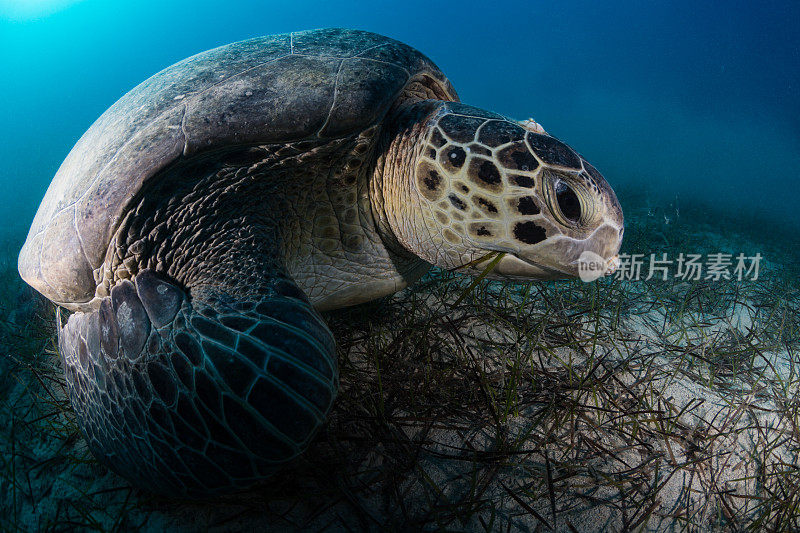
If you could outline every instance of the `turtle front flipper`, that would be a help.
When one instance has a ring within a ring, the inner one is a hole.
[[[284,275],[271,278],[261,287],[245,287],[232,290],[210,285],[192,287],[188,294],[173,282],[147,269],[131,280],[118,283],[96,311],[73,313],[59,332],[59,346],[65,368],[70,399],[92,452],[107,466],[140,487],[166,495],[196,496],[250,486],[305,449],[323,422],[334,398],[338,380],[334,341],[326,325],[296,285]]]

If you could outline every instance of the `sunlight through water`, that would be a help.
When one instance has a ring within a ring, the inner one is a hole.
[[[41,18],[60,11],[69,6],[77,3],[81,0],[0,0],[0,19],[11,20],[24,20]]]

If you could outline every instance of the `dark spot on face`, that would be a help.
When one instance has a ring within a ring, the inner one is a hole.
[[[426,187],[430,190],[437,190],[441,183],[441,176],[434,170],[429,170],[428,175],[423,178]]]
[[[525,131],[519,126],[506,121],[489,121],[481,129],[479,133],[478,140],[487,146],[493,148],[517,140],[522,140]]]
[[[488,185],[496,186],[501,184],[501,177],[499,172],[495,165],[491,161],[485,160],[477,160],[475,165],[472,166],[475,171],[475,175],[479,180]]]
[[[417,167],[416,172],[417,187],[422,195],[429,201],[437,201],[444,195],[443,178],[427,160],[423,160]]]
[[[511,181],[518,186],[528,188],[535,188],[535,181],[532,177],[517,175],[511,176]]]
[[[466,158],[466,153],[462,148],[458,147],[454,147],[446,151],[446,156],[447,160],[452,166],[456,168],[460,168],[463,164]]]
[[[470,189],[465,185],[464,184],[460,184],[459,187],[463,193],[468,193]]]
[[[469,224],[469,229],[468,227],[469,234],[475,237],[493,237],[494,233],[496,232],[497,226],[491,223],[481,222],[474,222]]]
[[[442,167],[449,173],[454,174],[458,172],[463,166],[467,158],[467,154],[465,150],[459,146],[449,145],[440,151],[438,160]]]
[[[516,238],[520,241],[527,244],[533,245],[545,240],[546,236],[545,229],[530,221],[522,222],[516,224],[513,231]]]
[[[517,207],[519,212],[523,215],[535,215],[541,213],[539,208],[531,196],[527,196],[525,197],[519,198]]]
[[[463,201],[455,195],[451,193],[448,197],[448,198],[451,204],[458,209],[463,211],[466,209],[466,205],[464,201]]]
[[[524,143],[525,142],[518,142],[513,145],[503,149],[498,154],[498,160],[504,167],[512,170],[533,171],[539,166],[539,163]]]
[[[477,205],[482,208],[488,212],[493,213],[499,213],[497,208],[492,202],[480,197],[473,199]]]
[[[480,144],[474,143],[468,146],[470,153],[488,156],[492,156],[492,151],[486,147]]]
[[[437,127],[433,132],[430,140],[432,144],[438,148],[444,146],[447,142],[446,140]]]
[[[448,114],[441,118],[438,124],[445,134],[449,138],[456,142],[465,143],[472,141],[478,128],[484,123],[483,119],[452,114]]]
[[[471,157],[468,164],[467,176],[469,181],[481,188],[496,193],[500,193],[503,188],[502,176],[498,168],[494,165],[492,161],[477,157]]]
[[[531,148],[545,163],[563,166],[573,168],[580,168],[581,164],[579,158],[575,152],[565,144],[555,138],[545,135],[529,132],[526,137],[528,143]]]

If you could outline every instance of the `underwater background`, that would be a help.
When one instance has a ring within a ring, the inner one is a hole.
[[[4,201],[0,210],[0,530],[349,530],[486,530],[629,531],[800,530],[800,264],[800,183],[800,2],[661,2],[533,1],[463,2],[203,1],[0,0],[0,192]],[[204,503],[164,500],[134,489],[89,454],[67,399],[55,339],[54,308],[25,288],[16,271],[16,257],[48,184],[71,147],[102,112],[133,87],[164,67],[207,49],[256,36],[325,27],[348,27],[376,32],[410,44],[431,58],[450,79],[463,102],[522,120],[531,117],[597,167],[617,192],[625,214],[624,254],[763,254],[759,279],[685,279],[675,274],[641,281],[612,276],[593,283],[470,283],[469,278],[436,269],[413,287],[391,297],[324,315],[337,341],[342,386],[329,423],[298,463],[257,490]]]
[[[800,226],[797,171],[800,166],[800,4],[794,1],[658,2],[617,1],[511,2],[283,2],[245,1],[207,2],[64,0],[0,0],[0,118],[6,126],[0,144],[0,192],[5,201],[0,213],[0,227],[17,235],[25,233],[46,188],[67,152],[93,121],[125,92],[154,73],[190,55],[237,40],[269,34],[323,27],[349,27],[381,33],[412,45],[428,55],[449,77],[464,102],[520,119],[531,117],[587,157],[616,188],[648,191],[655,201],[702,202],[720,211],[758,215],[770,227]]]

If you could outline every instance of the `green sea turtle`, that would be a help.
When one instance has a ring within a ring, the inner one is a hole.
[[[139,487],[169,495],[202,495],[234,490],[256,483],[304,450],[326,417],[336,393],[338,376],[334,339],[318,311],[356,304],[395,292],[420,277],[429,267],[456,268],[494,251],[505,252],[492,275],[529,280],[575,276],[582,251],[595,252],[612,268],[623,235],[623,215],[614,193],[594,167],[531,121],[521,123],[460,103],[449,81],[427,57],[401,42],[363,31],[329,29],[256,38],[210,50],[168,67],[127,93],[95,122],[67,156],[44,197],[18,260],[23,280],[71,314],[58,314],[59,345],[72,404],[90,449],[101,461]]]

